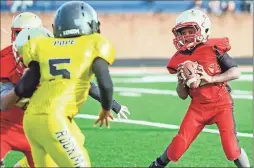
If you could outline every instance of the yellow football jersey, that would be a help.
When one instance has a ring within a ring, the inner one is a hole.
[[[61,38],[39,37],[29,40],[22,48],[20,53],[23,57],[24,64],[28,66],[31,61],[35,61],[39,62],[41,75],[40,86],[35,92],[31,99],[28,107],[26,113],[42,114],[55,112],[60,113],[64,113],[64,115],[72,117],[78,113],[80,105],[86,100],[90,87],[90,81],[93,76],[92,69],[92,64],[95,59],[99,57],[107,61],[110,65],[114,62],[115,50],[111,43],[101,35],[96,33],[90,35],[73,38]]]

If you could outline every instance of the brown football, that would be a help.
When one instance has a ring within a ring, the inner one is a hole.
[[[190,88],[195,88],[199,87],[200,81],[201,80],[198,80],[199,75],[195,73],[197,72],[196,71],[195,67],[194,62],[190,61],[186,61],[184,64],[183,71],[183,73],[185,80],[186,85]]]

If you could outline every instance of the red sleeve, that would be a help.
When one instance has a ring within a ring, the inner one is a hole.
[[[178,67],[176,56],[177,56],[179,52],[176,52],[168,62],[166,67],[167,67],[168,72],[171,74],[176,74],[177,72],[177,65]]]
[[[172,61],[171,59],[170,59],[167,65],[167,70],[168,70],[170,74],[176,74],[177,72],[176,68],[173,66]]]
[[[1,50],[0,57],[1,70],[0,71],[0,81],[3,82],[8,82],[17,83],[17,82],[20,78],[21,77],[15,69],[16,69],[15,59],[14,58],[12,50],[12,46],[9,46]]]

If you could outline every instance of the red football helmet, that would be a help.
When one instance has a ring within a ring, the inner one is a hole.
[[[42,20],[36,15],[32,13],[28,12],[25,12],[21,13],[13,18],[11,29],[11,40],[12,44],[14,43],[18,34],[22,29],[27,28],[38,28],[43,26],[42,24]],[[16,63],[16,69],[18,72],[19,73],[23,74],[24,65],[23,65],[22,61],[22,57],[20,56],[19,55],[15,46],[16,45],[12,45],[13,49],[13,52]]]

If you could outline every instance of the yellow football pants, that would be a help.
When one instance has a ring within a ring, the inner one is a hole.
[[[91,166],[88,154],[86,150],[83,146],[84,142],[84,137],[81,131],[74,121],[68,117],[62,116],[58,114],[42,115],[38,115],[26,114],[24,117],[24,129],[27,137],[31,146],[35,167],[56,167],[55,163],[60,167],[91,167]]]

